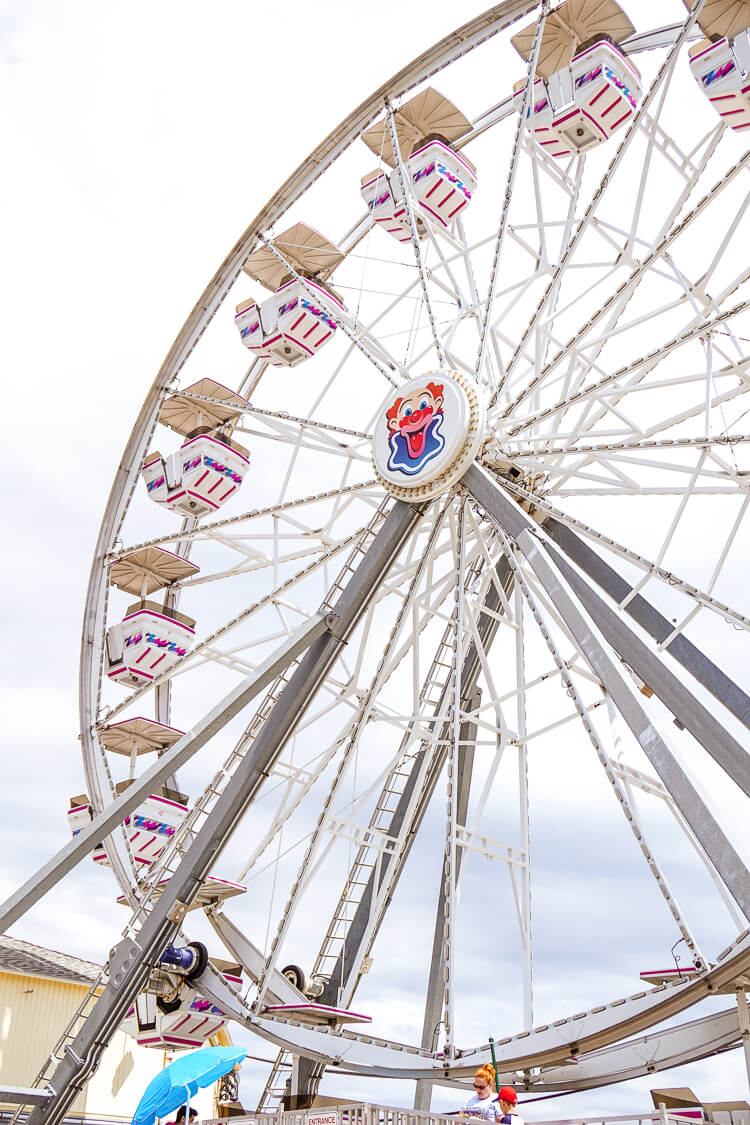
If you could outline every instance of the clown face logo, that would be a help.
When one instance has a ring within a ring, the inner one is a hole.
[[[417,387],[402,397],[398,397],[386,412],[390,453],[387,463],[389,471],[403,473],[409,476],[419,473],[426,464],[441,453],[445,445],[445,439],[441,432],[444,420],[443,405],[443,384],[428,382],[423,386]]]
[[[478,451],[484,436],[485,408],[475,383],[460,372],[444,370],[429,371],[404,383],[386,399],[374,425],[372,453],[375,471],[387,490],[399,499],[422,501],[440,494],[458,480]]]

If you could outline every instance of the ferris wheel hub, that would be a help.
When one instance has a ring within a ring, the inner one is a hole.
[[[430,371],[405,383],[388,397],[382,407],[374,429],[372,454],[376,474],[390,494],[399,499],[415,503],[433,499],[457,483],[474,459],[486,435],[486,408],[481,389],[461,372]]]

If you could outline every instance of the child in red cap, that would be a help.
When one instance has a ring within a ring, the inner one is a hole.
[[[509,1086],[502,1086],[498,1093],[499,1112],[495,1120],[503,1125],[524,1125],[523,1119],[515,1111],[517,1104],[517,1095],[515,1089]]]

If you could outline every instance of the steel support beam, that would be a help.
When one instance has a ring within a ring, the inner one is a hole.
[[[750,873],[673,753],[664,734],[660,731],[653,715],[647,711],[644,700],[584,605],[557,565],[540,529],[490,474],[474,465],[465,474],[463,482],[488,515],[514,539],[559,613],[594,673],[600,680],[712,862],[714,867],[746,917],[750,919]],[[649,664],[661,665],[659,658],[649,652]],[[617,622],[624,634],[631,632],[623,622]],[[731,777],[731,769],[724,765]]]
[[[326,630],[325,619],[317,615],[296,631],[250,675],[225,696],[223,700],[182,737],[114,801],[92,819],[91,824],[82,830],[0,907],[0,932],[4,932],[65,875],[83,859],[144,800],[164,783],[284,670],[292,660]]]
[[[750,797],[750,756],[744,746],[733,737],[657,654],[648,648],[628,625],[621,614],[610,608],[557,550],[548,544],[546,548],[548,554],[615,650],[742,790]],[[525,528],[534,536],[539,536],[539,527],[501,487],[491,475],[475,465],[470,468],[462,480],[475,496],[502,508],[507,522],[506,530],[515,540]],[[709,666],[716,668],[691,644],[690,664],[683,663],[686,668],[706,673]],[[606,578],[613,590],[626,592],[631,587],[614,585],[612,576],[619,578],[609,567],[610,575]],[[740,690],[725,676],[726,684],[735,688],[735,703]],[[656,611],[645,602],[649,621]],[[593,570],[593,560],[588,558],[588,564]],[[571,542],[565,537],[566,548]],[[576,561],[582,556],[576,551]],[[546,521],[542,527],[547,531]]]
[[[443,954],[443,923],[445,906],[446,866],[446,857],[444,857],[437,908],[430,968],[427,987],[421,1046],[428,1051],[437,1051],[442,1004]],[[457,775],[457,823],[466,827],[474,759],[477,723],[465,718],[460,727]],[[432,1083],[419,1080],[416,1085],[414,1104],[414,1110],[429,1112],[431,1099]],[[481,693],[478,687],[467,704],[468,711],[476,712],[480,704]],[[456,857],[456,881],[459,885],[464,850],[458,847]]]
[[[561,573],[593,618],[612,647],[717,762],[746,795],[750,797],[750,756],[744,747],[724,728],[720,722],[695,696],[686,683],[670,670],[666,663],[636,636],[620,614],[605,603],[556,549],[548,547],[548,553]]]
[[[371,601],[395,557],[419,517],[421,509],[397,501],[327,619],[329,630],[310,645],[259,733],[210,813],[135,939],[127,936],[112,951],[108,965],[109,981],[50,1079],[51,1096],[45,1107],[33,1109],[27,1125],[58,1125],[98,1064],[102,1053],[166,945],[172,941],[206,874],[278,759],[292,730],[326,676],[364,610]]]
[[[682,665],[738,719],[750,729],[750,697],[690,641],[680,633],[664,649]],[[632,587],[581,538],[570,528],[550,515],[543,523],[544,529],[568,557],[617,603],[621,603],[632,592]],[[673,624],[641,595],[638,594],[627,602],[624,611],[660,644],[673,633]]]

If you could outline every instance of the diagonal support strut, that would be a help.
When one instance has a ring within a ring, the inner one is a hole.
[[[195,896],[203,879],[280,755],[298,719],[303,714],[339,654],[354,626],[376,593],[393,560],[419,518],[422,509],[397,501],[334,607],[335,632],[326,632],[308,648],[253,744],[220,796],[136,938],[125,937],[109,956],[109,980],[64,1058],[60,1061],[50,1081],[51,1095],[44,1108],[35,1108],[27,1119],[29,1125],[58,1125],[95,1068],[105,1048],[166,945],[175,937],[185,912]]]
[[[578,588],[574,589],[558,565],[540,529],[488,472],[473,465],[464,476],[463,483],[489,516],[514,539],[565,623],[595,675],[599,678],[710,859],[715,869],[745,915],[750,919],[750,873],[678,760],[621,664],[584,604]],[[631,631],[612,614],[624,635]],[[649,653],[649,660],[661,666],[661,660]],[[732,777],[731,764],[720,762]],[[629,639],[637,640],[632,633]]]

